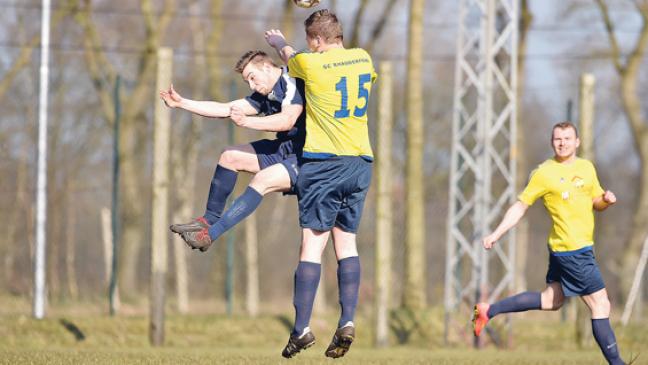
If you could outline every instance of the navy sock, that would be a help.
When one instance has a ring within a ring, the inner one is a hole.
[[[300,261],[294,275],[294,295],[293,302],[295,309],[295,322],[292,335],[301,335],[309,323],[311,316],[316,293],[320,278],[321,266],[319,263]]]
[[[216,222],[221,216],[226,204],[227,199],[233,190],[236,182],[238,173],[237,172],[226,168],[220,165],[217,165],[211,183],[204,217],[210,225]]]
[[[491,305],[487,313],[489,318],[492,318],[501,313],[519,312],[531,310],[537,310],[541,309],[541,292],[524,292],[504,299]]]
[[[349,321],[353,321],[358,298],[358,293],[360,281],[361,271],[360,261],[358,256],[354,256],[343,259],[338,262],[337,277],[338,275],[339,300],[341,307],[341,316],[338,324],[338,328],[342,326]]]
[[[237,224],[251,214],[258,207],[264,197],[251,187],[247,187],[246,191],[234,201],[227,211],[223,214],[222,218],[219,219],[209,227],[209,234],[212,240],[216,240],[224,233],[232,227]]]
[[[591,319],[593,334],[602,352],[609,364],[614,365],[623,365],[625,364],[620,357],[616,339],[608,318],[601,319]]]

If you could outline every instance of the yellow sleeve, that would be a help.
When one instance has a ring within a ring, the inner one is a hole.
[[[530,180],[522,193],[518,195],[518,199],[526,205],[530,206],[539,198],[546,194],[546,189],[542,181],[541,174],[539,174],[537,169],[532,171],[530,175]]]
[[[298,53],[289,59],[288,64],[289,76],[295,78],[299,78],[303,80],[307,79],[306,78],[307,64],[307,54],[302,53]]]
[[[596,171],[593,165],[594,164],[591,165],[592,171],[592,177],[593,175],[592,182],[591,197],[593,198],[601,196],[604,194],[604,191],[600,184]]]

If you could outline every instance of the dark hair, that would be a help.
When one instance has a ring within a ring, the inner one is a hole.
[[[571,128],[574,130],[575,134],[575,135],[578,139],[578,130],[574,124],[572,122],[568,121],[564,121],[554,125],[552,129],[552,140],[553,138],[553,131],[556,129],[566,129]]]
[[[320,37],[327,43],[332,43],[336,41],[343,41],[343,34],[342,27],[336,15],[327,9],[322,9],[313,13],[306,19],[304,23],[307,36],[311,38]]]
[[[261,65],[267,63],[275,67],[279,67],[270,56],[263,51],[259,50],[247,51],[240,59],[239,59],[234,68],[235,72],[242,73],[244,68],[250,63],[257,65]]]

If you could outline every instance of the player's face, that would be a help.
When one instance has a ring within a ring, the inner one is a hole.
[[[270,68],[267,64],[257,65],[250,63],[249,62],[243,70],[242,74],[243,80],[247,83],[251,90],[255,91],[263,95],[268,95],[272,89],[273,85],[271,83],[271,72]]]
[[[579,147],[580,141],[576,134],[575,130],[572,128],[554,128],[552,136],[552,146],[554,150],[555,155],[558,160],[562,161],[567,160],[575,156],[577,148]]]

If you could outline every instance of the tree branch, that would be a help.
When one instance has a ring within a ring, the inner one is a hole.
[[[20,52],[14,63],[11,66],[0,81],[0,101],[3,97],[12,84],[14,80],[23,68],[27,66],[31,62],[31,58],[34,50],[41,42],[40,33],[32,37],[28,44],[22,47]],[[71,11],[69,7],[63,7],[65,8],[60,8],[54,12],[51,23],[51,28],[52,30],[56,29],[65,16],[69,15]]]
[[[90,77],[94,87],[100,100],[101,108],[107,123],[111,126],[115,118],[114,114],[113,101],[111,97],[111,92],[112,80],[115,80],[116,74],[112,66],[101,51],[102,42],[94,24],[91,20],[91,13],[90,15],[91,4],[91,0],[85,0],[85,7],[82,9],[77,9],[76,1],[69,2],[76,9],[75,14],[75,19],[82,28],[83,32],[84,57],[90,73]]]
[[[599,8],[601,13],[612,50],[612,59],[615,67],[619,73],[623,73],[625,69],[621,62],[621,55],[620,48],[618,42],[614,33],[614,26],[610,17],[609,10],[604,0],[595,0]]]
[[[392,10],[395,5],[397,0],[389,0],[388,4],[383,11],[382,14],[372,30],[370,39],[364,47],[367,52],[371,53],[375,43],[380,37],[385,28],[386,22],[387,24],[388,15],[392,13]]]
[[[360,26],[361,20],[366,10],[366,6],[368,2],[367,0],[361,0],[359,6],[358,10],[356,12],[354,20],[351,24],[354,24],[351,35],[349,45],[350,48],[359,47],[359,40]]]

